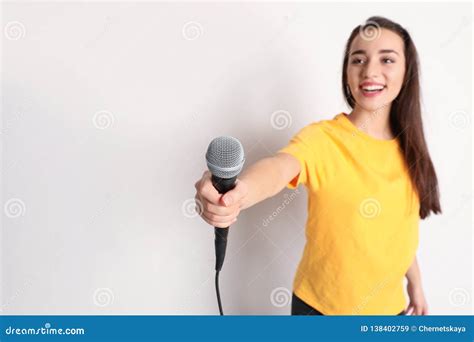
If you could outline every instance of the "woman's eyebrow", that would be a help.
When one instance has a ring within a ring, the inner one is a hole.
[[[394,53],[398,55],[399,55],[398,52],[392,49],[383,49],[378,51],[380,52],[378,53]]]
[[[396,51],[392,49],[383,49],[378,51],[380,53],[378,54],[387,53],[394,53],[398,55],[400,54]],[[367,54],[365,50],[361,49],[360,50],[356,50],[351,53],[351,56],[357,54],[362,54],[366,55]]]

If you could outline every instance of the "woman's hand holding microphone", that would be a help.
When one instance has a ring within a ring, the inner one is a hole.
[[[195,199],[198,207],[197,210],[203,219],[212,226],[220,228],[227,228],[235,222],[237,221],[237,217],[244,205],[244,199],[248,192],[248,187],[246,183],[239,179],[236,180],[234,188],[223,195],[218,192],[213,185],[211,179],[211,174],[209,171],[205,171],[201,179],[195,183],[196,192]]]

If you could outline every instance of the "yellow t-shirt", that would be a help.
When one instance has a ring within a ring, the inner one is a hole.
[[[419,200],[412,186],[399,144],[398,139],[386,140],[375,139],[356,127],[347,117],[345,113],[340,113],[330,120],[323,120],[309,124],[298,132],[286,147],[278,151],[292,154],[301,163],[301,171],[286,187],[293,189],[303,183],[308,189],[308,215],[306,225],[306,245],[293,282],[293,292],[306,303],[326,315],[396,315],[406,308],[406,300],[403,287],[404,276],[414,260],[418,244]]]

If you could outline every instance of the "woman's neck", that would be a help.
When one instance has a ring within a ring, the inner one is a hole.
[[[351,122],[357,127],[369,135],[377,139],[385,140],[389,140],[395,138],[391,129],[389,117],[390,111],[390,104],[381,107],[377,110],[373,111],[366,110],[356,105],[348,117]]]

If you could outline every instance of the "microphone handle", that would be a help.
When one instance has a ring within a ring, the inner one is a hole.
[[[215,245],[216,263],[215,270],[219,272],[222,268],[225,256],[227,243],[227,238],[230,227],[224,228],[215,227]],[[219,177],[212,175],[211,179],[213,185],[220,194],[224,194],[231,190],[235,187],[235,183],[237,176],[228,179]]]

